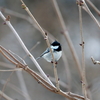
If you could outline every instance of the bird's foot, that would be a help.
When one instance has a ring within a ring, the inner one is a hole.
[[[51,63],[54,63],[52,60]],[[56,61],[55,64],[58,64]]]

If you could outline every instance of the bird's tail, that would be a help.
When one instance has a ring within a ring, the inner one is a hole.
[[[42,57],[37,57],[36,60],[38,60]]]

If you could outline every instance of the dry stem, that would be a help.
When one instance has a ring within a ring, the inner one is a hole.
[[[82,0],[83,4],[82,3],[82,8],[86,11],[95,22],[98,26],[100,29],[100,23],[99,22],[92,13],[85,2],[85,0]]]
[[[86,82],[85,69],[85,61],[84,48],[84,42],[82,28],[82,13],[81,4],[82,3],[78,4],[79,10],[79,16],[80,28],[80,32],[81,40],[81,44],[80,44],[82,47],[82,88],[85,99],[86,100],[87,100],[87,93],[86,86]],[[80,0],[80,2],[81,2],[81,1]]]
[[[21,68],[15,68],[8,70],[9,69],[5,70],[0,70],[0,72],[6,72],[17,71],[21,71],[23,69]]]
[[[95,64],[100,64],[100,61],[96,61],[92,56],[91,59],[94,65]]]
[[[0,92],[0,96],[1,96],[7,100],[15,100],[11,98],[1,91]]]
[[[5,56],[7,54],[8,55],[10,55],[5,57],[12,63],[12,61],[8,59],[10,58],[8,57],[11,57],[13,61],[14,60],[15,62],[15,59],[17,64],[18,63],[19,68],[23,68],[23,70],[24,70],[34,77],[34,79],[35,79],[43,86],[47,89],[53,92],[61,95],[71,100],[78,100],[78,97],[80,100],[80,98],[84,100],[84,97],[80,96],[81,95],[74,94],[74,96],[70,96],[68,93],[61,91],[63,90],[57,91],[57,88],[54,87],[39,75],[28,67],[29,66],[25,67],[27,66],[23,64],[17,60],[11,53],[1,46],[0,46],[2,50],[6,52]],[[15,63],[15,65],[16,65],[16,64]]]
[[[59,8],[56,0],[52,0],[53,3],[58,16],[60,22],[63,29],[63,33],[66,40],[68,44],[73,57],[76,64],[78,68],[79,72],[82,78],[81,70],[81,66],[77,55],[72,42],[71,40],[68,32],[64,21]]]
[[[100,12],[97,8],[90,0],[86,0],[87,3],[96,11],[99,16],[100,16]]]
[[[13,75],[14,71],[12,72],[11,73],[7,79],[5,84],[4,85],[2,89],[2,95],[1,93],[0,98],[1,100],[5,89],[5,88],[7,84],[10,80],[12,75]]]
[[[23,1],[24,0],[21,0],[22,4],[22,8],[26,10],[26,11],[34,21],[39,28],[40,31],[44,37],[44,38],[46,41],[48,48],[50,48],[50,50],[52,57],[54,69],[54,73],[56,82],[56,86],[59,91],[59,87],[58,76],[56,66],[54,57],[53,52],[50,46],[50,44],[47,33],[44,31],[37,21],[28,8]]]
[[[17,12],[4,8],[1,8],[2,11],[8,14],[16,17],[21,18],[27,21],[31,24],[34,26],[32,27],[34,27],[38,30],[39,30],[40,32],[39,27],[36,26],[36,25],[30,17]],[[65,88],[67,87],[68,90],[70,90],[71,86],[70,87],[71,80],[71,76],[69,67],[66,56],[65,55],[63,50],[62,59],[63,60],[66,71],[67,76],[66,74],[66,76],[68,80],[68,85],[66,86],[65,83],[64,85],[62,81],[61,83],[61,79],[59,83],[59,84]],[[53,41],[58,39],[54,39],[56,38],[46,30],[44,29],[46,33],[48,33],[49,38],[52,42]],[[32,49],[33,50],[40,42],[37,42],[36,45],[32,46],[34,47],[30,50],[30,53]],[[26,54],[23,58],[23,59],[27,58],[25,57],[29,55],[27,55]],[[48,77],[54,82],[55,82],[53,79],[53,78]]]
[[[5,22],[6,21],[7,26],[8,25],[13,32],[17,38],[19,42],[23,48],[26,53],[30,58],[36,66],[37,68],[45,79],[53,86],[55,86],[53,84],[47,76],[42,69],[33,56],[29,51],[19,36],[17,32],[11,24],[10,21],[7,21],[6,20],[6,19],[2,13],[0,11],[0,16]]]

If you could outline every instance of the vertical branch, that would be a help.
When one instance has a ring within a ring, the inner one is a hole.
[[[76,66],[77,66],[81,77],[82,77],[81,70],[81,66],[77,55],[72,42],[69,35],[68,31],[67,31],[65,23],[61,14],[60,10],[56,1],[57,0],[52,0],[53,3],[58,16],[60,22],[63,29],[63,33],[66,40],[69,46],[71,52],[74,60],[76,64]]]
[[[39,28],[39,29],[43,36],[46,41],[48,48],[50,48],[50,50],[52,57],[54,69],[54,73],[56,82],[57,89],[59,90],[59,85],[57,71],[55,61],[52,49],[51,49],[49,41],[47,34],[42,28],[37,21],[28,8],[23,1],[24,0],[21,0],[22,4],[22,8],[26,10],[26,11],[34,21]]]
[[[99,16],[100,16],[100,12],[97,8],[90,0],[86,0],[87,3],[96,11]]]
[[[58,76],[57,71],[57,64],[55,64],[54,69],[54,74],[56,83],[57,91],[61,90],[60,89]]]
[[[16,17],[21,18],[27,21],[31,24],[37,29],[38,29],[40,32],[39,27],[37,27],[30,17],[28,19],[28,16],[24,15],[19,13],[5,8],[4,11],[8,14]],[[71,86],[70,87],[71,83],[70,85],[71,82],[71,76],[69,68],[68,62],[64,53],[64,52],[63,50],[62,59],[64,63],[64,65],[66,72],[66,76],[68,80],[68,86],[67,87],[70,92]],[[46,30],[44,29],[45,32],[48,33],[49,39],[51,41],[57,40],[55,37]],[[35,46],[31,49],[30,48],[30,53],[31,51],[32,50],[41,42],[37,42]],[[22,58],[24,59],[29,55],[26,55]],[[61,82],[61,81],[60,80],[60,82]]]
[[[86,90],[86,76],[85,76],[85,56],[84,56],[84,39],[83,39],[83,31],[82,31],[82,10],[81,7],[82,6],[80,2],[80,5],[78,4],[78,7],[79,7],[80,36],[81,36],[81,44],[80,45],[82,46],[82,90],[83,90],[83,94],[84,94],[85,100],[87,100],[87,90]],[[81,2],[81,1],[80,1]]]

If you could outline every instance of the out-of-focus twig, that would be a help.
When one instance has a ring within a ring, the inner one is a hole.
[[[37,47],[40,43],[39,40],[30,50],[30,52]],[[29,55],[26,55],[22,58],[24,59]]]
[[[13,61],[13,60],[16,61],[16,63],[18,63],[18,66],[19,68],[23,68],[23,70],[24,70],[29,73],[35,80],[37,80],[38,83],[40,83],[44,87],[50,91],[59,94],[71,100],[77,100],[83,96],[80,96],[79,95],[77,96],[77,94],[76,94],[76,98],[74,93],[74,97],[73,96],[71,96],[67,93],[61,90],[61,88],[59,92],[57,88],[52,86],[47,80],[44,79],[34,71],[31,69],[28,66],[26,67],[26,65],[25,65],[20,62],[8,51],[4,47],[1,46],[0,47],[3,50],[5,51],[5,53],[7,53],[5,54],[6,55],[6,54],[10,56],[6,56],[6,59],[8,59],[9,61],[12,62],[11,60],[9,60],[9,57],[11,57]],[[85,98],[83,97],[83,98]],[[83,99],[83,100],[85,100]],[[2,54],[3,55],[3,54]],[[16,65],[16,64],[15,64]],[[79,97],[78,96],[79,96]]]
[[[27,94],[25,95],[23,94],[26,100],[31,100],[31,99],[27,90],[25,82],[23,76],[22,71],[16,71],[16,73],[18,77],[19,81],[22,91],[23,91]],[[15,56],[16,56],[25,64],[23,65],[27,65],[25,61],[19,56],[13,52],[9,50],[9,52]]]
[[[1,91],[0,92],[0,96],[1,96],[7,100],[15,100],[11,98]]]
[[[12,88],[10,89],[14,90],[20,94],[24,97],[26,97],[27,93],[26,95],[25,91],[23,91],[19,88],[13,84],[9,82],[7,85],[7,87]],[[4,84],[3,85],[7,82],[4,80],[0,80],[0,84]]]
[[[50,44],[47,33],[43,30],[43,29],[39,24],[35,18],[30,11],[23,1],[24,0],[20,0],[22,3],[22,8],[26,10],[26,11],[34,21],[39,28],[39,29],[41,32],[43,36],[46,41],[48,48],[50,48],[50,50],[52,57],[54,69],[54,73],[56,82],[56,86],[59,91],[59,87],[58,76],[56,66],[54,57],[53,52],[50,46]]]
[[[7,79],[6,82],[3,87],[2,89],[2,93],[4,93],[4,91],[8,82],[10,81],[12,74],[13,76],[14,71],[13,70]],[[0,100],[2,98],[3,94],[1,94],[0,96]]]
[[[86,0],[87,3],[96,11],[99,16],[100,16],[100,12],[97,8],[90,0]]]
[[[87,96],[86,83],[86,76],[85,73],[86,75],[85,70],[85,61],[84,48],[84,43],[83,32],[82,28],[83,30],[82,21],[82,8],[81,10],[82,2],[80,0],[78,3],[79,12],[79,16],[80,30],[81,42],[80,46],[82,47],[82,88],[85,99],[86,100],[87,100]]]
[[[74,93],[68,92],[67,93],[71,96],[78,97],[79,98],[83,100],[84,100],[84,97],[83,96],[75,95]]]
[[[40,31],[39,28],[32,19],[31,17],[20,13],[6,8],[0,7],[0,9],[1,11],[10,15],[13,16],[23,19],[27,21],[34,27],[38,30]],[[55,39],[47,30],[43,29],[47,34],[48,32],[48,38],[51,39],[49,40],[53,42]],[[56,40],[57,40],[57,39],[56,38]]]
[[[23,71],[16,71],[17,76],[19,80],[20,86],[22,91],[24,91],[26,95],[25,96],[23,92],[23,94],[25,98],[25,100],[31,100],[31,99],[28,92],[27,87],[25,83],[24,78],[22,72]]]
[[[0,71],[13,71],[14,70],[14,71],[21,71],[21,70],[24,70],[22,68],[14,68],[15,66],[11,64],[5,63],[4,62],[0,62],[0,66],[5,67],[5,68],[11,68],[11,70],[10,69],[7,69],[7,70],[0,70]],[[69,88],[70,86],[69,86],[69,83],[67,84],[60,80],[59,83],[61,87],[66,89],[69,90]],[[50,80],[54,83],[55,83],[55,78],[54,77],[49,76]],[[7,85],[10,85],[10,88],[14,84],[8,83]],[[37,72],[40,75],[40,73]],[[67,77],[70,75],[67,75]],[[4,82],[4,81],[1,81],[1,82]],[[68,66],[67,64],[66,66]],[[70,80],[68,79],[68,81]],[[17,88],[14,86],[15,88]],[[70,71],[68,70],[68,71]],[[67,70],[67,69],[66,70]],[[68,73],[67,73],[68,74]],[[11,84],[11,85],[10,84]],[[13,87],[12,88],[13,88]]]
[[[50,82],[51,85],[54,86],[53,84],[49,79],[42,69],[33,56],[29,51],[21,39],[17,32],[11,24],[9,20],[7,20],[6,19],[2,13],[0,11],[0,17],[5,21],[7,22],[6,23],[13,32],[16,37],[23,48],[26,53],[30,58],[33,62],[42,75],[48,82]]]
[[[71,75],[68,62],[65,54],[63,50],[62,59],[64,63],[65,68],[66,76],[68,83],[68,88],[67,88],[69,92],[71,89]]]
[[[0,72],[6,72],[17,71],[21,71],[23,69],[19,68],[15,68],[13,69],[7,70],[9,69],[5,70],[0,70]]]
[[[32,19],[30,17],[23,14],[19,13],[15,11],[10,10],[6,8],[1,8],[2,11],[8,14],[16,17],[21,18],[27,21],[31,24],[34,26],[32,27],[35,27],[38,31],[39,29]],[[62,59],[63,60],[66,72],[66,75],[68,80],[66,81],[68,81],[68,85],[63,85],[63,87],[67,88],[70,92],[71,84],[70,85],[71,81],[71,76],[70,72],[69,67],[66,56],[65,55],[63,50]],[[50,41],[54,42],[52,41],[57,40],[55,37],[46,30],[44,29],[45,32],[48,33],[48,34]],[[62,83],[60,79],[59,83],[62,87],[62,84],[60,83]],[[33,46],[33,47],[30,51],[30,53],[32,49],[33,50],[35,46]],[[27,55],[26,55],[22,58],[25,59]],[[50,78],[50,79],[54,82],[56,81],[52,80],[52,78]],[[38,41],[36,45],[39,43]],[[5,65],[4,62],[3,65]],[[1,63],[2,65],[2,62]]]
[[[100,61],[96,61],[92,56],[91,59],[94,65],[95,64],[100,64]]]
[[[88,7],[85,1],[86,0],[81,0],[83,4],[82,3],[82,7],[90,16],[98,26],[100,29],[100,23],[99,22],[92,13]]]
[[[63,29],[63,33],[65,38],[67,42],[73,57],[79,71],[81,77],[82,77],[81,70],[81,66],[77,55],[72,42],[71,40],[68,32],[64,21],[59,8],[56,0],[52,0],[53,3],[58,16],[62,27]]]

